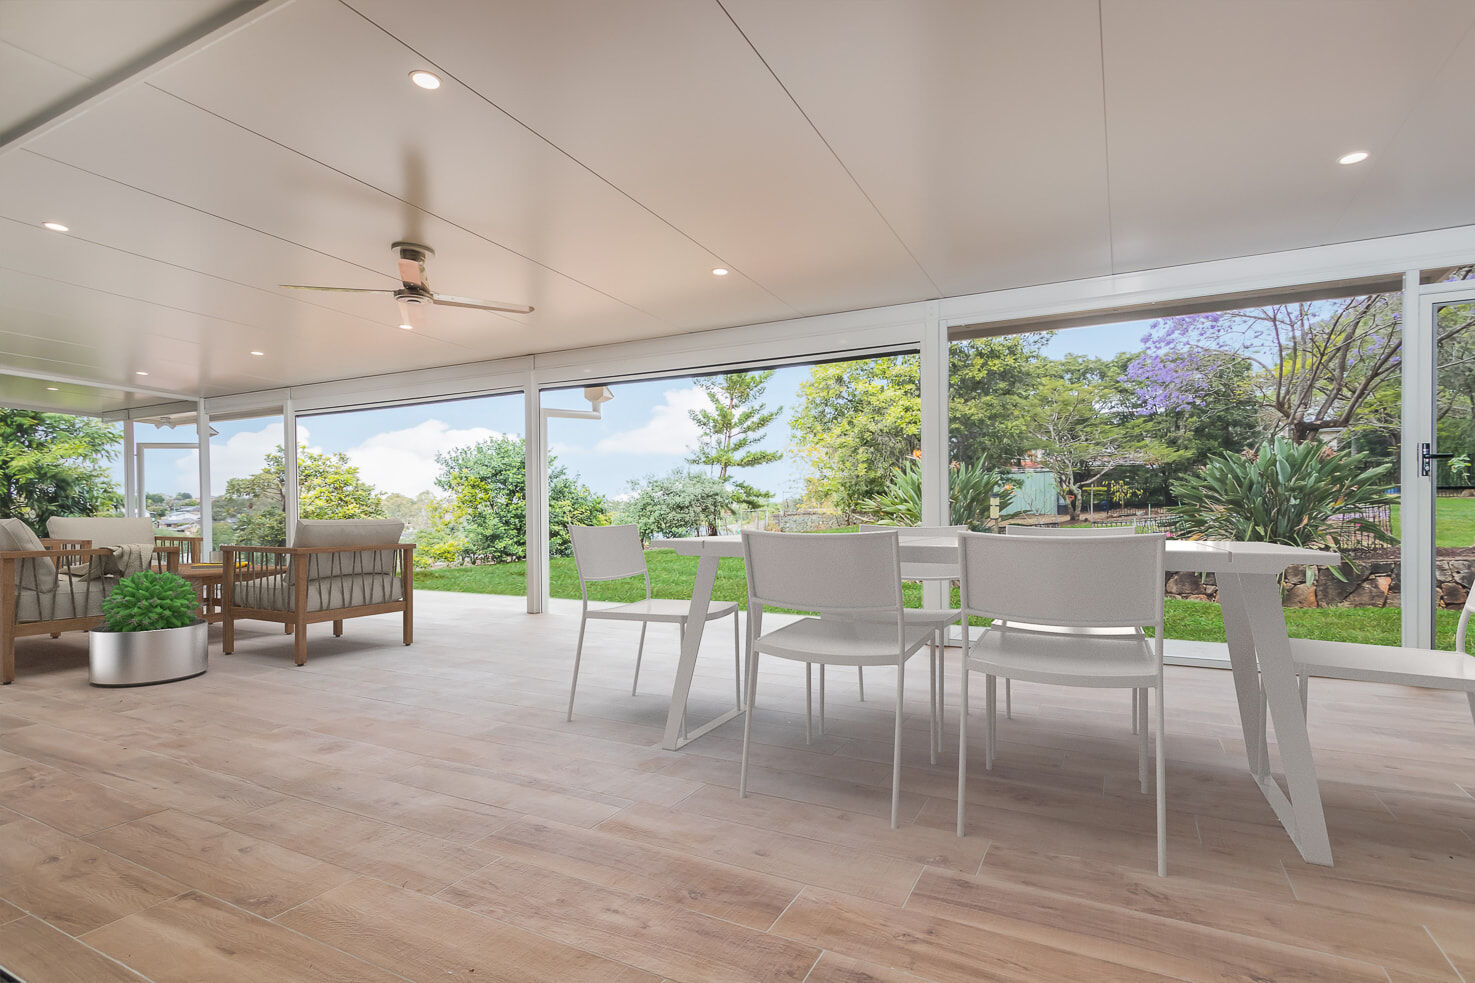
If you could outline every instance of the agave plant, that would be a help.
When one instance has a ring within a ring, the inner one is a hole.
[[[1276,543],[1302,547],[1340,549],[1346,536],[1371,536],[1376,542],[1396,542],[1388,531],[1368,517],[1367,509],[1388,504],[1386,486],[1392,465],[1366,466],[1366,455],[1338,452],[1313,440],[1299,444],[1280,436],[1240,455],[1227,455],[1211,460],[1201,472],[1173,483],[1172,492],[1179,503],[1170,510],[1179,517],[1175,535],[1195,539],[1213,538]]]
[[[996,528],[1000,520],[1018,514],[1012,508],[1013,486],[1001,473],[978,466],[958,463],[949,468],[950,525],[966,525],[977,532]],[[894,470],[886,490],[862,504],[862,509],[874,515],[880,524],[910,526],[921,524],[922,474],[917,461],[910,459]],[[992,507],[997,498],[998,516],[992,516]]]

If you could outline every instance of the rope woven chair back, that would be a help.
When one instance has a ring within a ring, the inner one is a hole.
[[[581,580],[586,582],[612,580],[645,575],[646,564],[638,527],[632,524],[604,526],[583,526],[573,525],[569,527],[578,574]]]
[[[1124,535],[1051,536],[1043,537],[966,533],[960,535],[962,603],[965,613],[1009,621],[1067,627],[1137,627],[1160,624],[1163,618],[1165,535],[1128,533]]]
[[[742,535],[749,588],[749,604],[831,612],[892,610],[899,620],[902,604],[898,535],[895,530],[878,533],[814,534],[744,531]]]

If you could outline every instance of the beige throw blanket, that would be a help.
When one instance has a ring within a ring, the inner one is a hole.
[[[153,544],[125,544],[105,547],[113,554],[107,557],[101,556],[93,557],[82,580],[96,580],[108,577],[125,577],[135,572],[149,568],[152,562]]]

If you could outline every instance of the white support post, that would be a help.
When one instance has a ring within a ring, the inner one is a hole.
[[[135,432],[134,421],[130,418],[123,421],[124,516],[138,517],[146,513],[140,506],[141,493],[137,486],[134,469],[135,447]]]
[[[204,397],[197,401],[196,423],[197,435],[200,490],[199,502],[200,514],[201,555],[198,559],[209,559],[213,549],[213,524],[211,486],[210,445],[210,430],[209,415]]]
[[[528,373],[524,390],[525,408],[525,480],[526,552],[526,607],[529,614],[540,614],[546,609],[549,590],[548,555],[548,536],[547,431],[546,420],[541,411],[540,396],[535,373]]]
[[[299,513],[298,444],[296,418],[291,398],[283,400],[284,472],[284,515],[286,542],[288,546],[292,546],[295,535],[295,528]]]
[[[949,346],[946,324],[938,317],[938,304],[934,302],[926,304],[927,312],[921,340],[920,368],[922,504],[921,525],[948,525],[951,512],[948,477],[950,454],[948,409],[949,387]],[[935,608],[945,607],[949,600],[944,593],[948,585],[927,581],[923,590],[925,606]]]
[[[1434,411],[1435,359],[1432,307],[1421,295],[1419,270],[1409,271],[1404,274],[1402,328],[1402,425],[1400,470],[1402,595],[1401,599],[1402,645],[1429,649],[1433,643],[1434,596],[1433,591],[1434,561],[1433,546],[1435,490],[1434,478],[1422,475],[1420,445],[1435,440]]]

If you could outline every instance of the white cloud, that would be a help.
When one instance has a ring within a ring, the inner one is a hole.
[[[224,440],[212,440],[210,446],[211,484],[213,497],[224,494],[227,481],[233,478],[249,476],[262,470],[266,456],[283,444],[283,425],[279,420],[265,424],[260,430],[239,432]],[[191,451],[177,461],[179,488],[198,488],[199,463],[197,451]],[[298,428],[299,439],[304,443],[308,438],[308,428],[299,423]]]
[[[434,481],[440,470],[435,460],[437,454],[503,435],[497,431],[482,427],[454,429],[443,421],[431,419],[412,427],[373,435],[357,446],[346,451],[349,460],[358,468],[363,479],[382,492],[398,492],[412,497],[422,491],[434,489]]]
[[[698,428],[690,419],[689,412],[709,405],[705,393],[695,385],[685,388],[664,391],[664,404],[652,407],[651,419],[641,427],[613,434],[600,440],[594,449],[601,453],[677,455],[684,456],[698,446],[700,432]]]

